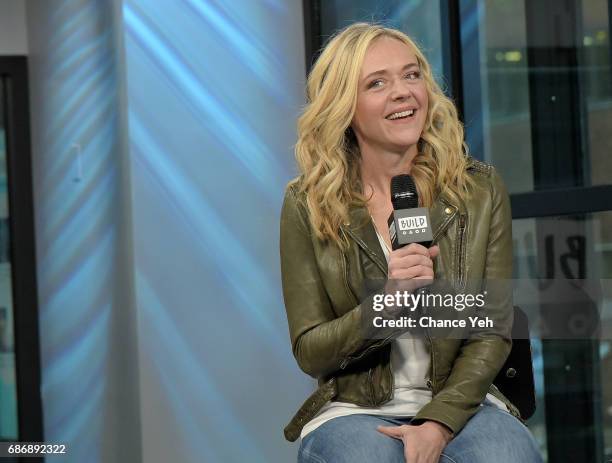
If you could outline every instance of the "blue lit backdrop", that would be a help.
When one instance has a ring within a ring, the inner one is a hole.
[[[27,1],[32,95],[33,166],[36,221],[45,440],[68,443],[69,455],[48,461],[93,462],[270,462],[295,460],[296,447],[284,442],[282,428],[313,386],[297,369],[290,348],[280,288],[278,245],[279,214],[285,184],[294,174],[295,119],[303,103],[304,65],[301,1],[127,0],[53,0]]]
[[[295,141],[295,119],[303,101],[304,69],[300,1],[164,1],[128,0],[123,3],[134,227],[136,287],[138,309],[143,455],[144,461],[226,462],[237,461],[291,461],[296,449],[283,441],[282,428],[311,386],[299,375],[290,351],[280,287],[278,244],[278,219],[285,183],[294,175],[292,146]]]

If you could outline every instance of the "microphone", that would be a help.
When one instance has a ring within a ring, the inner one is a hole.
[[[430,246],[433,239],[428,208],[418,207],[418,193],[414,181],[410,175],[406,174],[394,176],[391,180],[391,199],[394,209],[388,220],[389,231],[393,250],[398,249],[411,243],[417,243],[426,247]]]

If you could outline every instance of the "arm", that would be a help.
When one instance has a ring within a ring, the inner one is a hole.
[[[492,169],[491,181],[492,212],[486,252],[486,263],[483,277],[485,281],[497,280],[505,287],[491,292],[487,295],[486,315],[494,319],[497,328],[495,333],[475,333],[468,339],[464,341],[450,374],[442,389],[416,416],[416,420],[432,420],[444,424],[456,434],[476,411],[488,392],[489,388],[511,349],[511,331],[513,312],[511,286],[502,284],[508,282],[512,276],[512,245],[510,201],[501,177]]]
[[[293,187],[288,187],[281,214],[280,244],[281,266],[283,293],[288,320],[293,353],[300,368],[312,377],[319,378],[341,368],[343,361],[364,347],[365,341],[362,331],[362,306],[358,305],[341,317],[337,318],[333,310],[319,273],[314,251],[312,237],[305,206],[299,202]]]

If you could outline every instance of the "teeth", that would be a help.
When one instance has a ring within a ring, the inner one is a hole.
[[[402,112],[394,113],[386,118],[391,120],[409,116],[412,116],[414,113],[414,109],[410,109]]]

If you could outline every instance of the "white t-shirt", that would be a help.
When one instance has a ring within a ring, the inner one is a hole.
[[[315,417],[305,425],[301,433],[301,439],[324,423],[334,418],[354,414],[366,414],[399,417],[414,417],[422,407],[432,400],[432,392],[427,386],[427,376],[430,364],[430,354],[428,344],[420,337],[413,337],[408,333],[391,342],[391,367],[394,379],[393,399],[379,407],[368,408],[345,402],[331,401],[326,403]],[[486,400],[503,410],[507,410],[506,405],[491,394],[487,394]],[[388,262],[390,252],[385,241],[377,231],[376,232],[381,246]]]

